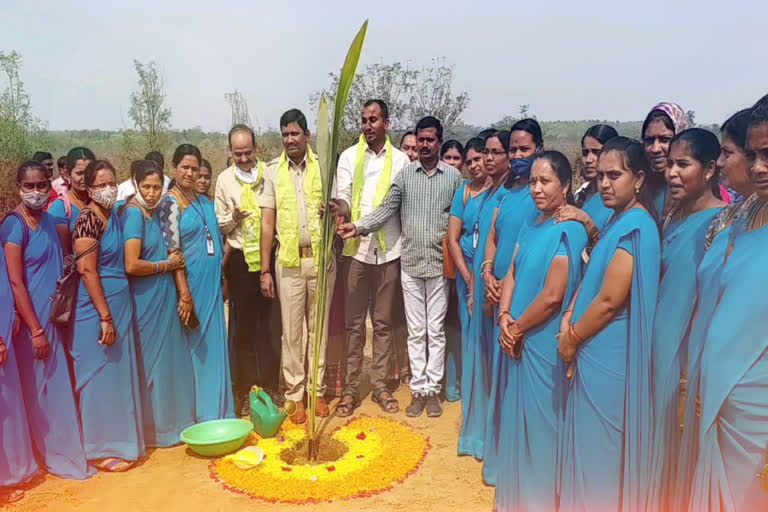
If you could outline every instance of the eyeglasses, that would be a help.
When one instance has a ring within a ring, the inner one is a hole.
[[[492,150],[484,149],[482,153],[487,156],[489,155],[495,157],[499,157],[503,155],[506,156],[507,152],[499,150]]]

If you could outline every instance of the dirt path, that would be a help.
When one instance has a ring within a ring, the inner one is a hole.
[[[28,491],[25,499],[19,503],[0,508],[4,512],[53,512],[70,511],[87,512],[140,511],[230,511],[237,510],[284,511],[302,509],[316,511],[337,511],[353,509],[359,511],[438,511],[459,510],[466,512],[492,510],[493,489],[482,484],[479,464],[473,458],[456,456],[456,445],[461,409],[458,403],[446,403],[444,415],[436,420],[427,418],[407,419],[402,411],[394,417],[408,422],[413,428],[429,437],[432,445],[420,470],[390,491],[373,497],[356,499],[350,501],[300,507],[287,504],[268,504],[226,491],[208,476],[208,461],[188,456],[185,446],[156,450],[139,467],[123,474],[99,474],[86,481],[68,481],[49,476]],[[383,414],[368,397],[356,412],[374,416]],[[409,397],[407,387],[395,393],[403,409],[407,405]],[[342,422],[334,419],[331,427]]]

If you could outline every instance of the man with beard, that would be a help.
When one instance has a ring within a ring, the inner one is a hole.
[[[373,357],[371,368],[372,399],[388,414],[399,411],[398,402],[387,388],[387,370],[393,355],[394,308],[400,287],[400,254],[401,248],[400,219],[393,215],[376,233],[356,239],[347,240],[344,247],[346,277],[345,325],[347,344],[345,381],[342,400],[337,409],[337,414],[343,417],[350,416],[360,401],[359,390],[366,334],[365,320],[372,301]],[[375,99],[365,102],[361,115],[362,133],[359,142],[341,154],[337,170],[339,194],[334,202],[336,215],[350,215],[353,222],[372,211],[380,205],[398,174],[410,163],[408,157],[393,146],[387,133],[390,124],[388,107],[384,101]]]

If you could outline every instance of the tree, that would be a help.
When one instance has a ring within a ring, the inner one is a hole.
[[[0,160],[14,162],[31,157],[35,142],[42,136],[45,130],[43,123],[32,115],[30,99],[20,76],[22,61],[21,57],[15,50],[7,54],[0,50],[0,67],[5,76],[6,86],[0,97]]]
[[[414,93],[411,97],[410,108],[410,114],[414,122],[423,117],[429,115],[436,117],[441,120],[445,132],[451,132],[457,125],[461,124],[463,114],[469,103],[469,94],[465,90],[454,96],[453,85],[454,71],[452,67],[446,66],[444,60],[434,60],[432,67],[424,68],[421,72]]]
[[[350,134],[358,134],[360,127],[360,112],[365,101],[372,99],[380,99],[388,104],[392,129],[396,131],[411,129],[420,118],[426,115],[432,115],[440,119],[447,133],[461,123],[462,117],[469,103],[469,96],[466,90],[454,95],[452,82],[454,75],[453,68],[446,65],[444,61],[435,59],[431,66],[418,70],[410,69],[400,61],[387,64],[379,63],[366,66],[355,76],[344,111],[343,129]],[[327,88],[310,95],[310,102],[314,110],[323,95],[332,101],[338,87],[339,73],[329,73],[330,83]]]
[[[144,63],[134,59],[134,65],[138,78],[137,88],[131,94],[131,104],[128,113],[138,134],[143,141],[146,151],[160,151],[167,137],[167,133],[171,126],[171,110],[165,104],[166,95],[163,78],[154,62]]]
[[[231,126],[235,126],[237,124],[243,124],[252,128],[252,123],[248,107],[247,101],[243,95],[238,91],[236,90],[231,93],[225,93],[225,98],[230,106],[231,112]]]
[[[519,114],[521,119],[525,119],[528,118],[528,114],[530,106],[530,104],[521,104],[519,108]]]
[[[688,110],[686,113],[689,123],[691,127],[695,127],[696,125],[695,119],[696,117],[696,112],[693,110]]]

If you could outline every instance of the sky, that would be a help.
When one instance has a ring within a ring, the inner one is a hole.
[[[280,114],[293,106],[309,112],[309,94],[328,85],[328,73],[339,69],[351,40],[364,20],[370,19],[361,64],[401,62],[417,69],[440,57],[455,69],[454,90],[468,90],[471,100],[463,119],[470,124],[487,125],[527,104],[540,120],[590,119],[640,120],[657,101],[676,101],[697,113],[697,122],[720,123],[732,113],[751,104],[768,91],[768,31],[768,2],[761,0],[684,0],[498,1],[464,2],[421,0],[374,2],[327,0],[264,1],[134,0],[123,1],[0,0],[0,51],[17,50],[23,57],[22,75],[36,116],[48,123],[48,129],[117,129],[130,127],[128,98],[137,81],[132,60],[155,61],[162,70],[174,129],[201,127],[205,130],[227,131],[231,115],[223,94],[237,89],[246,96],[253,121],[261,129],[277,126]]]

